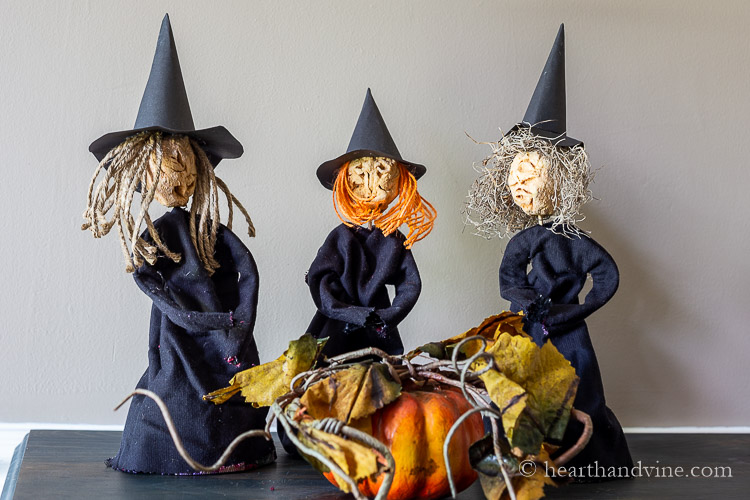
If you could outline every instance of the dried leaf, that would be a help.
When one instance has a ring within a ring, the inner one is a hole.
[[[513,481],[517,500],[538,500],[544,497],[544,485],[557,486],[554,482],[548,475],[545,464],[551,464],[552,462],[549,456],[543,448],[537,456],[530,456],[525,460],[533,460],[536,464],[535,471],[533,475],[518,478]]]
[[[314,363],[317,356],[324,346],[327,339],[318,341],[312,337],[309,333],[305,333],[299,340],[290,342],[289,347],[282,357],[284,358],[283,369],[285,386],[288,388],[293,378],[300,373],[310,370]]]
[[[501,462],[509,476],[517,475],[519,468],[519,462],[517,457],[513,456],[507,443],[500,437],[500,449],[501,457],[498,458],[495,452],[492,435],[488,434],[470,446],[469,451],[469,458],[472,468],[477,472],[485,497],[489,500],[496,500],[501,498],[507,488],[501,469]]]
[[[307,446],[321,453],[338,465],[346,475],[357,481],[369,477],[378,475],[384,467],[380,454],[373,449],[352,440],[309,427],[304,432],[306,439],[302,442]],[[345,492],[350,492],[349,485],[335,474],[338,488]],[[313,465],[318,467],[322,466],[323,471],[319,468],[320,472],[327,472],[328,468],[318,461],[314,461]]]
[[[579,380],[572,366],[549,340],[540,348],[540,363],[544,370],[544,374],[534,379],[534,383],[526,389],[535,395],[537,400],[532,406],[537,410],[541,417],[542,424],[547,428],[546,437],[553,440],[562,440],[564,434],[567,427],[570,414],[577,391]]]
[[[517,499],[532,500],[538,500],[544,496],[543,488],[546,484],[557,486],[548,475],[546,462],[552,464],[546,449],[541,449],[538,455],[527,455],[521,458],[515,457],[510,451],[507,444],[501,441],[502,462],[511,480]],[[484,494],[486,499],[509,499],[506,483],[500,469],[500,462],[495,454],[491,438],[488,434],[483,439],[472,445],[469,451],[471,465],[477,471]]]
[[[325,344],[325,340],[318,341],[308,333],[296,340],[290,342],[287,350],[276,360],[253,367],[238,373],[229,381],[230,386],[210,393],[202,398],[217,404],[223,403],[240,391],[247,402],[251,403],[254,407],[269,406],[280,396],[288,392],[291,381],[298,374],[310,369],[320,351]]]
[[[335,418],[346,423],[368,416],[398,398],[401,392],[401,384],[393,380],[386,366],[382,364],[358,365],[338,372],[310,386],[301,399],[302,405],[306,407],[309,415],[316,419],[331,417]]]
[[[512,437],[512,432],[515,428],[518,420],[525,408],[528,395],[525,389],[501,373],[495,370],[490,370],[479,377],[484,382],[491,400],[497,404],[502,414],[502,423],[509,439]]]
[[[447,359],[446,346],[441,342],[430,342],[418,348],[418,350],[434,358],[439,359]]]
[[[578,384],[578,379],[572,366],[548,340],[540,349],[530,338],[503,333],[488,350],[493,356],[496,368],[482,375],[492,400],[501,409],[511,414],[502,421],[511,446],[519,448],[523,454],[538,454],[543,441],[547,439],[561,439],[567,424]],[[526,391],[527,396],[522,396],[514,384]],[[500,372],[503,377],[490,374]]]
[[[440,342],[432,342],[424,345],[410,352],[406,358],[411,359],[421,353],[428,354],[437,359],[450,359],[456,345],[464,339],[475,336],[481,336],[488,340],[488,349],[503,332],[512,335],[528,336],[523,330],[523,315],[506,311],[487,318],[478,326],[463,333]],[[469,357],[478,352],[481,346],[480,342],[471,342],[462,347],[462,353],[465,357]]]
[[[538,500],[544,497],[544,491],[545,479],[543,475],[536,474],[514,481],[513,481],[517,500]]]

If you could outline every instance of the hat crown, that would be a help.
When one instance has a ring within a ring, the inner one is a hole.
[[[185,87],[174,39],[168,14],[166,14],[162,22],[150,74],[140,105],[134,128],[159,127],[169,130],[186,131],[194,131],[195,128]]]
[[[561,24],[558,33],[523,119],[523,122],[535,128],[547,131],[557,135],[562,135],[566,133],[566,99],[565,76],[565,58],[564,25]]]
[[[403,160],[395,144],[369,88],[368,88],[364,102],[356,125],[347,149],[347,153],[359,150],[366,150],[380,152],[397,160]]]

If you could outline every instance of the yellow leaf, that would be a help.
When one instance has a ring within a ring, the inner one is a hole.
[[[541,419],[543,425],[546,429],[546,437],[555,440],[561,440],[567,426],[570,414],[577,391],[579,380],[572,365],[549,340],[540,349],[539,360],[541,369],[539,375],[534,378],[527,387],[527,391],[535,396],[534,407]]]
[[[307,413],[315,419],[322,419],[330,416],[346,423],[368,416],[398,398],[401,391],[401,384],[392,379],[385,365],[380,364],[358,365],[338,372],[310,386],[301,399],[301,404],[307,409]]]
[[[520,414],[514,414],[507,420],[514,426],[508,427],[504,417],[503,424],[512,447],[518,447],[525,453],[537,453],[544,439],[561,439],[567,424],[578,384],[578,379],[572,366],[548,340],[540,349],[530,338],[503,332],[487,351],[493,355],[496,371],[525,390],[528,396]],[[481,377],[493,383],[494,393],[489,394],[494,403],[503,410],[519,393],[506,388],[511,386],[502,379],[489,375],[494,369]]]
[[[533,376],[538,368],[536,359],[538,355],[538,346],[529,338],[502,333],[493,345],[488,347],[487,352],[493,354],[497,369],[507,377],[520,385],[524,386],[528,379]]]
[[[538,500],[544,497],[544,486],[549,485],[556,486],[553,480],[547,475],[545,463],[550,464],[552,463],[544,448],[537,456],[530,456],[525,460],[533,460],[537,464],[533,475],[518,478],[512,481],[515,491],[517,500]]]
[[[460,334],[440,342],[433,342],[420,347],[407,354],[409,360],[421,353],[426,353],[439,359],[449,359],[453,349],[459,342],[469,337],[478,336],[484,337],[488,342],[488,348],[493,345],[497,338],[504,333],[529,337],[523,330],[523,315],[506,311],[499,314],[486,318],[480,325]],[[479,341],[467,343],[462,349],[464,356],[469,357],[479,351],[481,345]]]
[[[519,418],[526,406],[526,401],[528,396],[524,388],[511,380],[501,373],[495,370],[490,370],[481,375],[480,378],[485,384],[487,390],[492,401],[499,405],[499,409],[502,413],[502,423],[506,433],[507,438],[512,442],[513,432],[517,424]]]
[[[385,468],[384,462],[380,459],[381,455],[374,450],[353,440],[349,440],[335,434],[327,433],[312,427],[307,426],[297,435],[304,445],[320,453],[328,458],[341,468],[344,473],[355,481],[377,475]],[[321,462],[309,456],[304,456],[321,473],[329,472],[328,468]],[[349,484],[334,473],[338,487],[346,493],[350,492]]]
[[[379,454],[369,447],[361,444],[355,441],[346,439],[337,435],[328,433],[315,429],[311,429],[311,436],[324,444],[319,448],[324,448],[328,450],[329,455],[346,474],[356,481],[377,474],[379,467]]]
[[[300,373],[310,370],[313,365],[318,354],[325,343],[325,340],[318,342],[309,333],[305,333],[299,340],[290,342],[289,347],[282,357],[284,360],[282,370],[284,374],[284,382],[288,392],[289,386],[294,377]]]
[[[251,403],[254,407],[269,406],[280,396],[288,392],[291,381],[298,374],[310,369],[323,346],[326,341],[317,341],[307,332],[297,340],[290,342],[287,351],[274,361],[255,366],[236,374],[229,382],[230,386],[210,393],[202,398],[217,404],[223,403],[239,392],[245,397],[246,402]]]

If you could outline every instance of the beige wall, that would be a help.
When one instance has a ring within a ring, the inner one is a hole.
[[[508,305],[498,294],[497,272],[505,242],[481,240],[462,227],[461,205],[475,174],[471,166],[489,151],[467,139],[492,140],[522,116],[560,22],[566,22],[569,132],[585,141],[594,165],[601,166],[583,226],[616,258],[623,277],[618,295],[589,321],[610,404],[625,426],[747,425],[750,412],[747,359],[750,348],[748,188],[750,181],[750,55],[750,3],[739,1],[604,1],[218,2],[48,1],[4,0],[0,5],[0,219],[2,279],[0,290],[0,421],[123,423],[126,413],[110,411],[134,385],[145,368],[150,303],[125,272],[116,236],[97,241],[79,230],[87,185],[96,163],[86,148],[100,134],[132,126],[149,70],[161,18],[169,10],[195,120],[200,128],[222,123],[245,144],[245,157],[223,162],[217,171],[251,211],[259,236],[248,243],[261,271],[261,294],[256,336],[263,361],[276,357],[289,341],[302,333],[315,310],[302,277],[328,232],[337,224],[329,193],[319,185],[313,172],[320,162],[344,152],[367,86],[371,87],[402,154],[429,167],[419,189],[440,211],[434,232],[413,250],[425,284],[419,303],[401,328],[407,347],[461,332]]]

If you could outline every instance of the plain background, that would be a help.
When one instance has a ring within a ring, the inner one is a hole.
[[[583,227],[614,256],[621,270],[621,286],[615,298],[588,321],[602,370],[608,402],[625,426],[747,425],[750,408],[747,361],[750,346],[748,188],[750,184],[750,86],[750,4],[745,1],[408,1],[359,2],[49,1],[4,0],[0,5],[0,220],[2,276],[0,291],[0,422],[123,423],[127,412],[112,413],[113,406],[132,389],[145,368],[150,303],[126,273],[115,233],[100,241],[80,230],[87,186],[96,163],[87,146],[103,133],[131,128],[149,72],[161,19],[169,11],[196,126],[224,125],[246,146],[243,158],[221,162],[217,172],[249,209],[257,227],[256,239],[243,238],[259,264],[261,283],[256,339],[264,362],[280,355],[289,340],[302,335],[315,309],[302,277],[328,233],[338,223],[328,192],[315,180],[316,165],[344,152],[369,85],[404,157],[429,167],[418,187],[440,212],[433,234],[413,248],[423,281],[422,298],[400,329],[407,348],[462,332],[509,305],[499,297],[497,273],[506,241],[480,239],[462,224],[462,209],[468,188],[477,175],[471,166],[490,151],[466,138],[492,142],[522,117],[561,21],[566,24],[568,131],[585,142],[597,174]],[[238,220],[235,233],[246,229]]]

